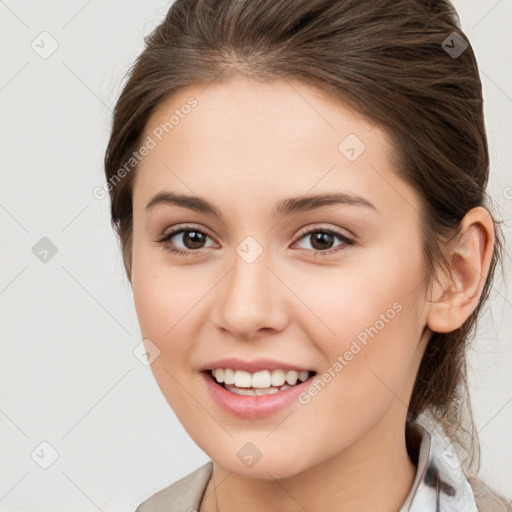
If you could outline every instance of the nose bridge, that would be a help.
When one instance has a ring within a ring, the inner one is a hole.
[[[270,252],[265,250],[250,239],[242,242],[236,249],[231,270],[225,277],[220,299],[217,303],[217,325],[240,337],[250,337],[255,334],[261,329],[281,329],[285,322],[281,291],[279,291],[279,282],[267,266],[272,266]]]

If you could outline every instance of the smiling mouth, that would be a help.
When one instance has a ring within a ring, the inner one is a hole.
[[[242,384],[241,380],[245,380],[244,385],[235,385],[232,372],[226,376],[227,384],[224,380],[224,375],[214,375],[215,370],[207,370],[205,372],[215,384],[232,393],[247,396],[262,396],[277,393],[300,385],[309,380],[316,375],[316,371],[310,371],[298,372],[292,371],[285,373],[283,383],[283,375],[273,374],[273,372],[265,372],[272,373],[273,383],[269,381],[269,377],[262,372],[255,372],[261,375],[255,379],[260,380],[253,386],[253,380],[251,380],[251,385],[248,385],[251,375],[247,372],[241,372],[246,379],[237,378],[238,384]],[[223,383],[218,381],[223,379]]]

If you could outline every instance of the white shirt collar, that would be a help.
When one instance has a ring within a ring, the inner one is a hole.
[[[408,440],[417,452],[417,472],[411,489],[399,512],[478,512],[473,492],[450,442],[446,437],[436,433],[431,433],[424,427],[418,423],[411,424],[407,423],[407,430]]]

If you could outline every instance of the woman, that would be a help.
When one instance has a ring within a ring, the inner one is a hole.
[[[512,510],[512,505],[478,479],[478,444],[467,394],[465,345],[488,294],[503,245],[485,193],[489,167],[480,82],[474,54],[448,1],[394,0],[233,0],[176,0],[164,20],[147,39],[117,103],[105,163],[113,226],[118,234],[149,361],[159,387],[186,430],[212,461],[140,504],[138,511],[198,510],[205,512],[238,510],[451,511]]]

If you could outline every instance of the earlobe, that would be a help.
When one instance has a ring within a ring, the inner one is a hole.
[[[447,258],[449,265],[448,271],[440,281],[434,285],[427,320],[427,325],[432,332],[450,332],[460,327],[478,305],[490,266],[494,249],[495,237],[493,221],[488,211],[482,207],[475,207],[469,211],[461,221],[461,231],[457,241],[453,243]]]

